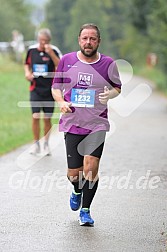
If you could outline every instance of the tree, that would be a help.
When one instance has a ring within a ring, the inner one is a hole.
[[[107,0],[103,1],[99,0],[94,1],[84,0],[50,0],[47,5],[46,12],[46,19],[48,26],[51,30],[53,35],[53,42],[59,46],[64,53],[69,51],[78,49],[78,44],[77,39],[80,26],[85,23],[91,22],[95,23],[100,27],[102,38],[100,49],[103,53],[113,56],[115,58],[122,58],[127,60],[132,63],[145,63],[147,53],[152,52],[156,52],[160,60],[160,64],[166,69],[167,63],[166,41],[167,27],[167,9],[166,0],[149,0],[144,2],[143,0],[127,0],[123,1],[111,0]]]
[[[147,22],[148,15],[151,11],[152,7],[152,0],[145,1],[141,0],[132,0],[131,13],[131,20],[133,25],[138,31],[144,35],[147,35],[147,31],[148,21]]]
[[[101,48],[104,53],[111,55],[115,57],[120,57],[120,48],[122,48],[122,40],[124,36],[125,27],[128,22],[128,9],[132,0],[126,0],[122,2],[115,0],[107,0],[103,1],[99,0],[94,1],[84,0],[85,1],[79,0],[60,0],[52,0],[47,4],[46,13],[46,21],[53,34],[53,42],[59,46],[63,52],[67,52],[72,50],[76,50],[78,47],[77,39],[80,26],[85,23],[92,22],[96,23],[100,27],[102,38]]]
[[[52,41],[60,48],[62,52],[66,52],[68,51],[68,47],[66,45],[65,40],[65,36],[66,30],[69,25],[71,22],[71,20],[70,11],[74,4],[75,4],[76,0],[50,0],[46,6],[45,10],[46,22],[47,25],[51,30],[53,36],[52,37]]]
[[[162,69],[166,71],[167,67],[167,49],[166,45],[167,37],[167,9],[166,0],[150,0],[143,2],[143,0],[132,0],[131,13],[131,24],[136,38],[138,38],[135,43],[135,47],[138,51],[138,54],[140,58],[148,53],[153,52],[158,55],[158,59],[159,65]]]
[[[166,0],[155,0],[154,3],[154,5],[151,12],[148,16],[148,33],[150,37],[150,41],[152,42],[152,48],[154,51],[158,56],[159,60],[159,64],[165,72],[166,75],[167,63],[167,45],[166,47],[167,39],[167,7]]]
[[[32,23],[31,24],[31,19],[30,12],[31,14],[31,9],[29,5],[24,3],[24,0],[14,0],[12,1],[8,0],[2,1],[4,0],[0,0],[0,4],[3,8],[0,8],[0,23],[2,27],[0,30],[0,35],[1,41],[11,41],[12,37],[11,36],[13,30],[16,29],[20,31],[24,35],[25,39],[32,39],[32,35],[34,34],[34,27]]]
[[[126,57],[126,55],[122,54],[122,50],[124,47],[124,39],[126,36],[126,31],[130,25],[130,20],[129,16],[131,5],[131,0],[120,1],[114,0],[105,0],[102,6],[103,9],[105,13],[107,20],[107,32],[109,36],[110,46],[110,53],[116,57],[117,58]]]
[[[66,47],[70,49],[71,50],[77,50],[78,48],[78,41],[77,43],[78,33],[81,25],[85,23],[94,23],[100,27],[102,40],[101,46],[101,50],[105,53],[109,52],[111,47],[108,39],[107,28],[107,17],[105,13],[102,8],[103,4],[102,2],[98,0],[94,1],[84,0],[86,1],[78,0],[74,5],[70,12],[71,18],[71,23],[68,27],[66,31],[65,39]]]

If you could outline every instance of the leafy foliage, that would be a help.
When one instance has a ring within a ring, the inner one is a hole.
[[[152,44],[152,48],[156,54],[157,54],[159,59],[159,63],[163,70],[166,72],[167,66],[167,45],[166,47],[167,41],[167,5],[165,0],[156,0],[158,1],[154,1],[154,7],[152,10],[152,11],[148,17],[148,33]]]
[[[12,37],[12,31],[15,29],[19,30],[23,35],[24,35],[25,39],[30,39],[34,38],[34,29],[35,29],[32,23],[31,22],[31,18],[30,14],[32,9],[30,5],[24,3],[24,0],[11,0],[13,1],[7,0],[0,0],[0,7],[1,5],[0,12],[0,22],[1,26],[0,33],[0,40],[3,41],[11,41]]]
[[[0,26],[1,24],[0,35],[1,41],[11,41],[11,33],[13,29],[17,29],[22,32],[26,40],[30,40],[34,39],[35,28],[39,28],[41,26],[48,26],[52,32],[52,43],[56,44],[61,50],[64,53],[78,49],[78,44],[77,39],[80,26],[84,23],[93,22],[97,24],[101,31],[102,42],[100,47],[100,51],[115,58],[122,58],[127,60],[132,63],[145,64],[146,60],[147,54],[152,52],[157,54],[158,58],[158,65],[166,74],[167,62],[167,49],[166,45],[167,37],[167,7],[166,0],[150,0],[146,1],[140,0],[127,0],[123,1],[111,0],[98,0],[94,1],[86,0],[48,0],[45,6],[45,20],[39,24],[39,27],[34,27],[32,17],[33,10],[31,5],[24,0],[0,0],[1,7],[0,12]],[[37,6],[40,15],[40,6]]]
[[[71,18],[71,24],[67,27],[66,31],[65,40],[66,47],[70,48],[74,50],[78,49],[78,44],[77,39],[79,31],[81,25],[85,23],[94,23],[98,25],[100,27],[102,39],[104,41],[108,41],[109,37],[107,31],[107,17],[104,12],[102,2],[97,0],[98,1],[91,1],[87,0],[83,1],[82,0],[78,0],[73,7],[70,12]],[[104,44],[102,43],[103,48],[102,49],[105,54],[109,51],[110,45],[111,44],[107,43],[103,46]]]
[[[106,0],[102,2],[101,0],[92,1],[86,0],[61,0],[63,1],[55,0],[50,0],[47,6],[46,14],[48,25],[51,29],[55,37],[58,44],[62,49],[65,52],[73,50],[77,50],[78,46],[77,39],[79,28],[83,23],[94,22],[100,27],[102,35],[102,41],[101,50],[105,53],[118,58],[122,57],[129,60],[131,62],[145,62],[147,54],[151,52],[157,53],[161,62],[160,66],[166,67],[166,55],[167,51],[166,47],[167,33],[166,31],[167,27],[167,9],[166,0],[149,0],[144,2],[143,0],[127,0],[123,1],[111,0]]]
[[[70,10],[72,9],[74,4],[75,4],[76,0],[63,0],[59,1],[59,0],[54,1],[50,0],[46,6],[46,21],[48,25],[52,32],[52,40],[59,48],[61,45],[61,51],[64,52],[68,51],[68,46],[66,46],[65,39],[66,30],[68,26],[71,22]]]

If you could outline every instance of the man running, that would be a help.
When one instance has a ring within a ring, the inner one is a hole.
[[[59,130],[65,132],[65,140],[68,168],[67,177],[74,187],[74,189],[70,197],[70,208],[75,211],[81,207],[79,217],[80,225],[85,226],[91,226],[95,224],[90,214],[90,207],[98,186],[99,179],[98,176],[99,163],[103,150],[106,133],[109,129],[109,126],[107,104],[108,100],[118,96],[121,90],[121,84],[118,71],[115,63],[113,59],[98,52],[98,48],[101,40],[100,36],[100,32],[98,28],[95,24],[84,24],[79,31],[78,43],[79,41],[80,51],[69,53],[63,56],[59,63],[52,87],[52,92],[54,99],[58,102],[62,115],[59,124]]]
[[[57,47],[50,44],[51,38],[51,33],[49,29],[45,28],[39,30],[37,38],[39,43],[29,47],[26,57],[24,69],[25,69],[25,76],[28,81],[30,81],[30,98],[32,110],[32,128],[34,140],[34,143],[31,150],[31,154],[39,154],[41,150],[39,141],[40,137],[40,111],[43,110],[44,114],[44,139],[45,137],[44,144],[44,152],[46,156],[51,154],[48,143],[50,130],[51,130],[51,119],[54,109],[54,100],[52,96],[51,89],[53,78],[53,74],[57,66],[62,55],[61,51]]]

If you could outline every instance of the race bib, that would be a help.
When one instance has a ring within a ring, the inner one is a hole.
[[[85,89],[77,89],[73,88],[71,94],[71,98],[72,106],[77,107],[94,107],[95,97],[95,90]]]
[[[48,75],[48,65],[46,64],[33,64],[33,72],[34,76],[37,76],[35,77],[39,76],[43,76],[43,77]]]

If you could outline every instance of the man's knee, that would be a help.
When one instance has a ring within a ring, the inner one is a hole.
[[[32,117],[35,122],[39,120],[40,118],[40,113],[36,112],[32,114]]]
[[[83,168],[81,167],[82,168],[74,169],[68,169],[67,176],[67,177],[71,182],[75,182],[79,180],[82,180],[83,174]]]
[[[91,181],[92,181],[97,178],[98,174],[99,160],[99,158],[92,156],[85,156],[84,163],[84,174],[85,178]]]

